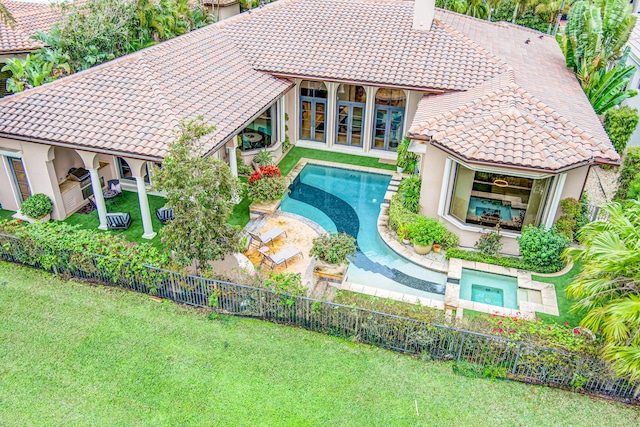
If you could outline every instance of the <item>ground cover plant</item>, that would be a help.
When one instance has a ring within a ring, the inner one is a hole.
[[[630,147],[627,151],[623,166],[619,178],[619,185],[618,190],[614,198],[615,201],[619,202],[629,199],[640,200],[640,147]]]
[[[0,342],[3,350],[0,354],[0,417],[5,425],[244,425],[249,426],[296,425],[386,426],[445,425],[486,426],[487,408],[491,408],[491,426],[592,425],[594,419],[606,426],[638,425],[638,410],[560,390],[505,381],[493,381],[453,375],[450,364],[419,359],[291,327],[204,312],[166,302],[156,303],[146,296],[112,288],[62,281],[48,274],[0,262]]]

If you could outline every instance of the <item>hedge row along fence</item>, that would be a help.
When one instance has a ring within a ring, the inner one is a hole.
[[[585,393],[604,396],[630,404],[640,405],[640,386],[615,375],[605,361],[488,335],[333,303],[279,293],[269,290],[195,276],[191,276],[152,267],[134,273],[123,266],[118,269],[107,268],[101,256],[81,256],[71,253],[40,253],[41,249],[24,243],[16,237],[0,234],[0,259],[85,280],[97,281],[172,300],[179,303],[206,308],[230,314],[267,320],[345,338],[354,338],[358,341],[405,353],[429,355],[433,359],[464,362],[482,370],[489,370],[492,376],[535,384],[578,390]]]

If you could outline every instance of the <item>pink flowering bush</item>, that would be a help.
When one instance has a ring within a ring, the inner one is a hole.
[[[524,320],[515,316],[513,317],[493,314],[486,317],[492,334],[515,340],[530,342],[543,346],[566,349],[572,351],[592,353],[596,352],[598,347],[594,343],[589,334],[583,333],[583,329],[579,327],[571,327],[566,321],[563,325],[543,323],[538,317],[536,320]]]

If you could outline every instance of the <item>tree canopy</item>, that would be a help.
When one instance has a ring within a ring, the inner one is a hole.
[[[212,133],[216,128],[208,125],[201,118],[193,120],[182,120],[176,140],[170,144],[161,168],[154,169],[154,181],[153,188],[164,193],[169,207],[174,209],[174,219],[170,221],[162,228],[161,233],[166,245],[173,253],[174,258],[179,264],[188,265],[196,260],[198,269],[208,261],[221,259],[227,254],[242,251],[242,237],[240,228],[227,223],[234,205],[233,201],[239,192],[239,180],[233,176],[228,165],[212,156],[205,156],[203,142],[204,137]]]
[[[603,355],[612,362],[614,370],[620,374],[636,380],[640,378],[640,201],[628,201],[624,204],[614,203],[604,208],[609,215],[608,221],[595,221],[584,226],[577,235],[582,247],[571,248],[567,250],[567,256],[574,261],[582,264],[582,270],[567,289],[568,296],[579,299],[572,309],[579,310],[590,310],[582,322],[583,326],[602,334],[607,344]]]

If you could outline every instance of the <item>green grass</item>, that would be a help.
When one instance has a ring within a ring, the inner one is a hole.
[[[563,275],[556,277],[532,276],[533,280],[548,283],[554,284],[557,298],[560,316],[555,316],[546,314],[536,313],[543,321],[553,323],[562,323],[567,322],[572,326],[577,326],[587,313],[583,311],[575,313],[570,311],[571,307],[575,301],[566,296],[566,289],[569,285],[575,276],[579,273],[581,266],[576,263],[570,271]]]
[[[596,400],[570,392],[506,381],[468,378],[452,374],[451,364],[419,359],[291,327],[220,315],[211,320],[201,311],[166,302],[156,303],[145,296],[116,289],[60,280],[48,274],[0,262],[0,418],[3,425],[97,425],[336,426],[406,426],[429,425],[492,426],[558,426],[591,425],[625,426],[638,425],[639,411],[616,403]]]
[[[10,217],[17,212],[14,211],[0,209],[0,220],[9,220],[13,219]]]
[[[339,153],[321,150],[306,148],[293,147],[282,160],[278,164],[283,175],[287,175],[298,162],[301,158],[305,158],[318,160],[329,161],[346,164],[369,167],[388,170],[396,170],[396,166],[387,164],[380,163],[378,158]]]
[[[152,240],[142,239],[143,227],[139,204],[138,193],[127,191],[123,191],[123,200],[117,205],[107,206],[107,212],[129,212],[132,219],[132,223],[129,229],[118,233],[123,235],[130,241],[143,242],[147,242],[158,248],[162,247],[161,238],[158,233]],[[95,210],[89,214],[74,213],[63,221],[73,225],[79,225],[83,228],[88,229],[98,230],[99,221],[97,211]],[[162,226],[155,215],[155,209],[165,206],[166,199],[158,196],[148,195],[149,206],[151,215],[153,229],[157,234]],[[112,231],[102,231],[112,233]]]

